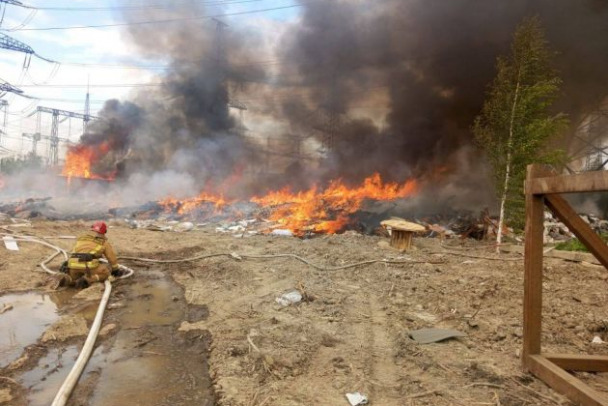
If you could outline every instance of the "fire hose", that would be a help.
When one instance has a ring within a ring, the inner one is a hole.
[[[180,259],[164,260],[124,256],[118,258],[122,260],[162,264],[168,264],[192,262],[215,257],[227,257],[234,260],[240,261],[244,260],[288,258],[297,260],[315,269],[323,271],[333,271],[346,269],[378,263],[397,265],[402,264],[430,263],[432,264],[443,263],[443,261],[425,261],[380,259],[363,261],[340,266],[330,267],[319,265],[297,255],[289,253],[284,254],[256,255],[229,253],[215,253]],[[94,320],[84,345],[72,369],[54,399],[52,406],[64,406],[67,402],[83,371],[93,350],[94,345],[100,329],[103,317],[112,289],[112,283],[106,279],[104,294],[101,300]],[[42,240],[27,236],[21,236],[13,234],[0,233],[0,235],[9,235],[17,241],[36,243],[54,249],[54,253],[42,261],[39,265],[45,272],[54,275],[60,273],[51,269],[46,265],[61,254],[67,260],[68,256],[66,250]],[[127,273],[115,279],[124,279],[133,275],[134,270],[123,265],[119,265],[120,269]],[[442,254],[460,254],[447,251]]]
[[[84,344],[72,369],[63,383],[53,401],[52,406],[64,406],[67,402],[92,353],[96,339],[99,333],[103,317],[112,289],[112,283],[106,279],[104,293],[98,307],[97,312]],[[17,241],[35,243],[46,246],[57,251],[43,261],[38,265],[46,272],[52,275],[56,275],[60,272],[54,271],[47,267],[47,264],[61,254],[67,260],[68,256],[66,250],[44,241],[28,236],[17,236],[9,234]],[[133,275],[134,271],[130,268],[120,264],[118,267],[126,273],[115,279],[125,279]]]

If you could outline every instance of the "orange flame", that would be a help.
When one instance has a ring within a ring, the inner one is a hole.
[[[78,145],[70,148],[67,153],[66,157],[66,161],[62,171],[62,175],[68,177],[68,182],[74,177],[90,179],[114,180],[114,175],[104,176],[93,173],[91,167],[97,162],[109,151],[110,147],[109,142],[104,142],[96,146],[82,145]]]
[[[402,184],[394,183],[384,183],[378,173],[377,173],[365,179],[362,185],[351,189],[346,186],[340,180],[331,182],[327,189],[320,191],[315,187],[307,191],[293,194],[286,189],[270,193],[263,197],[254,197],[251,201],[259,204],[264,207],[272,207],[273,211],[269,219],[277,222],[297,234],[301,234],[307,231],[317,232],[336,233],[343,229],[349,222],[349,215],[358,211],[364,199],[381,200],[391,200],[409,197],[416,193],[419,184],[413,179]]]
[[[277,191],[273,191],[261,197],[252,197],[250,201],[270,210],[269,220],[276,221],[281,227],[292,230],[294,234],[301,235],[306,232],[329,233],[335,233],[344,229],[350,222],[349,216],[359,210],[364,200],[391,200],[410,197],[418,191],[418,183],[414,180],[410,180],[402,184],[394,183],[385,183],[377,173],[367,178],[359,187],[349,188],[340,180],[331,182],[325,190],[321,190],[317,187],[313,187],[309,190],[293,193],[287,188]],[[223,196],[204,192],[195,198],[180,200],[172,198],[168,198],[159,202],[167,212],[176,212],[181,215],[190,213],[205,203],[213,203],[215,209],[213,214],[221,214],[226,205],[235,203],[235,200],[227,200]]]
[[[170,197],[160,201],[159,204],[164,207],[166,212],[172,212],[176,211],[178,214],[183,215],[190,213],[205,203],[213,203],[215,207],[214,214],[220,214],[223,208],[228,204],[234,203],[235,201],[226,200],[222,194],[218,196],[202,192],[198,197],[181,200]]]

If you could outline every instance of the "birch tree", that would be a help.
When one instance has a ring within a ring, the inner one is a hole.
[[[551,66],[551,61],[554,54],[549,47],[539,18],[533,17],[524,20],[516,29],[508,55],[498,57],[496,66],[497,74],[489,89],[481,114],[476,118],[473,129],[476,140],[485,152],[492,166],[496,189],[500,204],[498,229],[496,243],[501,244],[505,220],[517,222],[522,220],[523,204],[523,182],[527,165],[534,162],[547,162],[550,158],[554,158],[556,154],[548,154],[544,148],[549,139],[560,132],[567,124],[567,118],[562,114],[551,114],[550,109],[559,92],[561,81]]]

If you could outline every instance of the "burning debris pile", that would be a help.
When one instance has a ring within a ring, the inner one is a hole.
[[[417,192],[418,186],[416,181],[411,180],[401,184],[383,181],[379,174],[374,174],[358,186],[349,187],[341,181],[333,181],[325,188],[314,187],[305,191],[293,192],[286,188],[282,190],[270,192],[263,196],[253,197],[246,201],[227,198],[220,194],[214,194],[205,192],[194,198],[186,199],[167,198],[155,203],[145,205],[140,209],[135,208],[130,211],[131,217],[146,218],[163,216],[170,219],[183,219],[198,221],[246,220],[251,217],[258,219],[264,219],[274,225],[265,227],[270,231],[276,228],[288,230],[299,236],[312,233],[337,233],[351,227],[356,227],[356,216],[364,201],[391,201],[413,197]],[[112,210],[116,214],[127,214],[126,210]]]

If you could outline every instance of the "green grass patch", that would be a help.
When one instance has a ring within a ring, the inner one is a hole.
[[[554,247],[558,250],[569,251],[585,252],[589,252],[587,248],[581,241],[576,238],[570,240],[559,243]],[[598,236],[606,243],[608,243],[608,233],[602,233]]]

